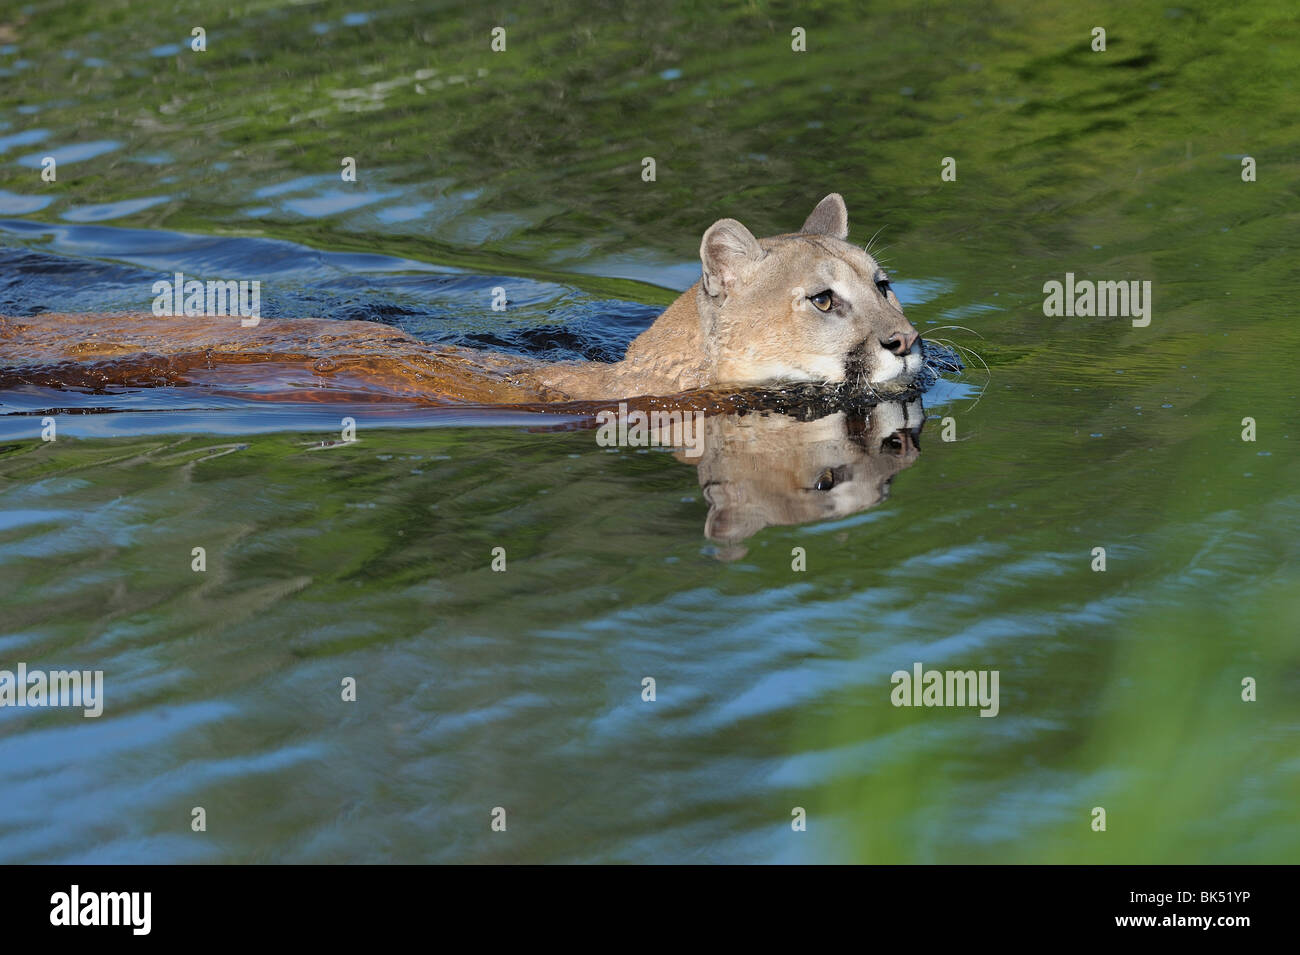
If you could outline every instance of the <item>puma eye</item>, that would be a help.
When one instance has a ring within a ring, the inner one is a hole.
[[[832,468],[826,468],[819,476],[814,486],[817,491],[830,491],[835,485],[835,476]]]
[[[883,296],[884,294],[887,298],[891,288],[889,278],[881,278],[876,281],[876,286]]]
[[[829,289],[808,298],[820,311],[826,312],[830,310],[832,306],[834,297]]]

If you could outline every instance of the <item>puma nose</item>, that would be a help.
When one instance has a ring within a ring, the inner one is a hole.
[[[908,354],[919,339],[919,335],[914,329],[906,332],[896,332],[889,338],[881,342],[882,346],[889,352],[897,356]]]

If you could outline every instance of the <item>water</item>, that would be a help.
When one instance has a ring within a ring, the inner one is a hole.
[[[48,861],[1294,861],[1297,847],[1300,604],[1295,229],[1296,23],[1287,5],[1129,4],[1102,54],[1088,48],[1093,16],[1070,5],[1002,3],[917,8],[901,3],[797,15],[765,6],[612,12],[559,2],[507,19],[508,51],[490,52],[491,12],[437,3],[361,12],[345,4],[255,5],[234,20],[184,4],[127,18],[39,3],[0,19],[0,314],[147,308],[152,281],[172,274],[262,280],[264,316],[377,320],[426,340],[544,358],[613,358],[695,276],[699,235],[716,217],[736,216],[761,235],[793,229],[826,191],[845,193],[855,242],[876,241],[921,334],[976,351],[964,373],[928,392],[918,452],[908,418],[721,416],[732,453],[699,466],[664,448],[602,448],[580,416],[392,401],[261,401],[257,389],[11,387],[0,394],[0,667],[103,669],[104,716],[57,709],[0,709],[0,861]],[[1152,321],[1044,316],[1042,286],[1065,275],[1153,282]],[[923,667],[1000,671],[1000,712],[891,706],[891,673]],[[868,492],[844,513],[761,527],[786,502],[782,478],[814,480],[833,458]],[[771,507],[729,512],[701,490],[702,473]],[[789,52],[791,27],[808,28],[808,53]],[[189,52],[190,28],[203,24],[209,50]],[[357,420],[358,442],[339,443],[343,416]],[[343,156],[357,159],[358,183],[339,180]],[[40,181],[43,156],[57,157],[58,181]],[[1241,156],[1257,160],[1257,182],[1241,181]],[[56,418],[58,441],[41,442],[42,418]],[[657,181],[641,180],[642,157],[657,158]],[[506,808],[507,832],[490,831],[493,808]],[[957,160],[956,182],[939,179],[944,156]]]

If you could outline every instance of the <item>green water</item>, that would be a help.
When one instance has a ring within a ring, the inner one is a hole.
[[[482,861],[1285,862],[1300,850],[1300,562],[1296,299],[1300,27],[1291,4],[1040,3],[664,5],[537,3],[505,16],[473,5],[401,4],[368,13],[338,4],[34,3],[0,16],[0,313],[148,301],[146,271],[279,278],[267,292],[280,311],[402,305],[396,322],[426,337],[561,326],[594,347],[624,343],[689,281],[702,229],[731,215],[762,235],[793,229],[827,191],[846,196],[854,241],[876,240],[918,330],[977,352],[959,386],[930,394],[920,452],[879,506],[720,543],[703,535],[709,510],[696,469],[660,449],[609,449],[548,419],[364,410],[355,444],[337,445],[341,413],[193,403],[175,390],[88,396],[28,389],[0,395],[0,666],[103,669],[106,712],[0,709],[0,861]],[[1063,276],[1152,282],[1152,322],[1043,315],[1043,283]],[[892,672],[927,668],[999,671],[1000,712],[891,705]],[[792,427],[792,467],[816,460],[826,433],[811,421]],[[416,263],[473,274],[431,291]],[[486,304],[499,280],[521,293],[504,319]],[[43,412],[72,408],[105,414],[59,414],[59,440],[40,441]],[[40,181],[40,158],[53,152],[59,159],[57,182]],[[357,159],[358,183],[339,181],[341,157]],[[807,29],[807,53],[791,52],[791,28]],[[1107,28],[1107,51],[1090,50],[1092,27]],[[489,49],[495,25],[507,27],[507,51]],[[807,832],[791,831],[792,808],[807,810]],[[207,810],[207,832],[191,831],[193,807]],[[491,831],[493,807],[507,809],[507,831]],[[201,24],[209,50],[184,47]]]

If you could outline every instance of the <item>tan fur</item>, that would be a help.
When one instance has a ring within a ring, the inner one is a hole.
[[[433,401],[516,404],[607,400],[793,383],[848,384],[883,396],[903,391],[921,370],[921,342],[892,292],[876,287],[883,274],[872,256],[847,242],[847,211],[838,193],[824,198],[797,233],[758,240],[735,219],[721,219],[705,232],[701,244],[702,277],[631,344],[622,362],[552,363],[427,343],[379,323],[314,319],[273,319],[246,329],[237,318],[50,314],[0,320],[0,388],[26,384],[96,388],[160,384],[220,386],[231,381],[243,392],[324,400],[363,393]],[[839,304],[824,314],[809,299],[832,289]]]
[[[774,413],[711,416],[706,420],[702,454],[694,460],[677,451],[678,460],[697,465],[699,481],[709,506],[704,533],[711,539],[733,545],[767,527],[843,518],[875,506],[886,499],[894,476],[915,462],[919,453],[918,441],[925,414],[919,401],[906,402],[883,402],[864,414],[835,413],[809,422]]]
[[[873,257],[847,242],[847,211],[839,194],[830,194],[818,205],[800,232],[758,240],[737,220],[722,219],[707,230],[701,243],[702,279],[673,303],[630,347],[622,362],[561,364],[533,372],[538,381],[577,400],[674,393],[699,388],[774,386],[790,383],[852,384],[884,395],[904,390],[921,368],[921,343],[892,291],[881,293],[875,282],[885,276]],[[834,314],[820,312],[808,299],[829,288],[844,302]],[[882,344],[896,335],[914,341],[904,356],[895,356]]]

